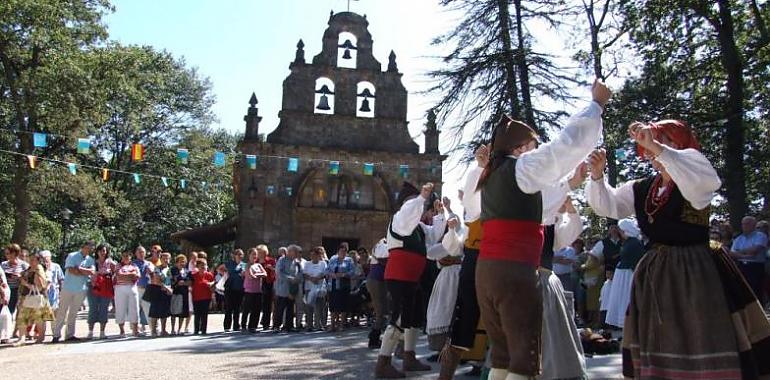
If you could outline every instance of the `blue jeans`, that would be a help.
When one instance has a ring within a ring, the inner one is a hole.
[[[88,320],[87,320],[89,324],[100,323],[106,323],[108,320],[108,312],[109,306],[112,300],[111,298],[100,297],[95,295],[90,291],[88,293],[88,303],[89,307],[88,316]]]

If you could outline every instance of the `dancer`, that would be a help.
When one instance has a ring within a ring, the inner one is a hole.
[[[461,202],[465,212],[466,237],[464,242],[463,255],[459,276],[459,283],[458,292],[448,344],[441,353],[441,366],[439,380],[445,380],[452,379],[463,354],[473,350],[476,334],[478,329],[480,312],[477,300],[475,279],[476,265],[482,237],[481,214],[481,194],[477,190],[478,180],[489,161],[489,147],[485,145],[480,145],[475,152],[476,164],[469,168],[462,191]]]
[[[623,376],[646,379],[675,378],[748,379],[767,378],[770,374],[767,360],[770,356],[770,325],[758,302],[733,262],[723,251],[712,251],[709,246],[709,205],[721,182],[711,164],[699,150],[700,145],[690,129],[684,122],[672,119],[649,124],[633,123],[629,128],[629,136],[636,141],[640,155],[650,161],[657,174],[613,188],[603,178],[607,154],[600,149],[590,155],[591,179],[586,190],[588,202],[598,215],[619,219],[635,214],[641,231],[650,239],[652,248],[638,264],[633,281],[630,302],[624,324],[623,355]]]
[[[430,366],[420,362],[415,356],[415,351],[418,329],[419,302],[416,298],[416,291],[426,263],[426,255],[427,247],[433,245],[442,235],[446,226],[443,210],[440,206],[438,212],[431,226],[419,222],[425,210],[434,205],[426,204],[433,192],[433,184],[429,183],[423,185],[421,190],[417,190],[413,185],[405,182],[398,196],[397,202],[398,210],[392,219],[388,229],[387,242],[389,250],[389,256],[384,276],[388,292],[391,298],[391,321],[384,334],[374,374],[378,378],[403,378],[406,371],[423,371],[430,370]],[[403,372],[397,370],[390,362],[397,343],[404,336]]]
[[[637,264],[645,252],[644,246],[641,240],[640,231],[635,220],[631,219],[622,219],[618,224],[623,239],[623,243],[620,252],[620,259],[614,274],[612,286],[609,293],[608,312],[604,323],[623,329],[625,314],[630,300],[632,279]]]
[[[554,251],[568,246],[577,239],[584,227],[579,215],[572,204],[572,199],[566,194],[569,190],[577,188],[587,177],[586,165],[580,164],[570,180],[560,182],[557,186],[544,189],[542,193],[544,205],[544,242],[541,258],[541,263],[538,269],[539,287],[542,292],[543,314],[541,359],[542,372],[538,379],[563,379],[584,378],[586,374],[585,361],[581,342],[574,319],[574,295],[570,292],[565,292],[562,282],[553,271],[553,261]]]
[[[540,342],[543,317],[542,313],[543,303],[537,272],[543,247],[543,199],[540,191],[551,186],[572,171],[587,155],[598,140],[602,129],[601,114],[610,96],[610,90],[597,78],[592,88],[593,102],[574,117],[553,141],[537,147],[538,136],[534,130],[522,122],[505,120],[498,125],[493,134],[492,155],[479,180],[478,187],[481,191],[483,237],[476,270],[476,286],[482,321],[492,342],[490,379],[528,379],[540,373]]]
[[[435,244],[428,249],[427,258],[436,261],[440,271],[434,284],[428,304],[426,329],[428,336],[428,342],[430,350],[438,352],[442,350],[447,340],[457,299],[459,282],[460,264],[462,259],[464,236],[464,230],[461,223],[458,223],[459,218],[450,211],[448,198],[443,198],[444,207],[451,213],[447,224],[448,228],[440,243]]]
[[[369,338],[368,347],[372,349],[376,349],[380,348],[382,342],[380,336],[385,325],[385,316],[388,311],[387,306],[387,291],[385,287],[384,273],[388,257],[386,238],[382,238],[375,246],[370,257],[370,270],[367,279],[366,285],[372,300],[375,315],[371,330],[368,337]]]

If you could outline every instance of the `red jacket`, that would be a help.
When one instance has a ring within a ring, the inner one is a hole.
[[[212,292],[211,287],[208,283],[213,283],[214,279],[214,275],[212,273],[205,271],[198,271],[192,275],[193,279],[192,290],[192,295],[193,301],[203,301],[212,299]]]
[[[270,256],[266,256],[265,261],[260,263],[265,269],[267,273],[265,280],[266,284],[273,284],[276,279],[276,271],[275,273],[276,260]]]

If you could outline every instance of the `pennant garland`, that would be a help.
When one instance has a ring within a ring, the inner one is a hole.
[[[167,177],[161,177],[161,180],[164,186],[164,187],[168,187],[168,181]]]
[[[103,168],[102,171],[102,180],[105,182],[109,180],[109,169]]]
[[[339,175],[340,165],[339,161],[331,161],[330,164],[329,170],[329,174],[334,175]]]
[[[293,188],[291,187],[286,187],[286,192],[288,196],[292,196],[293,190]]]
[[[213,162],[215,167],[224,167],[225,165],[226,160],[225,155],[223,152],[216,151],[214,155],[214,157]]]
[[[68,163],[67,165],[69,170],[72,175],[76,175],[77,171],[77,167],[75,163]]]
[[[256,155],[246,155],[246,159],[247,165],[250,170],[255,170],[257,165],[257,159]]]
[[[37,165],[37,157],[33,155],[28,155],[25,157],[27,157],[29,164],[29,165],[31,169],[35,169]]]
[[[409,166],[405,164],[403,164],[399,166],[399,175],[403,178],[407,178],[409,170]]]
[[[363,174],[367,176],[372,176],[374,172],[374,164],[372,163],[364,163],[363,170]]]
[[[47,135],[48,134],[35,132],[33,135],[33,144],[35,148],[43,148],[47,147]]]
[[[84,138],[78,138],[77,149],[77,153],[80,154],[88,154],[90,151],[90,142],[88,139]]]
[[[144,149],[142,144],[137,143],[132,145],[131,156],[133,161],[142,161],[144,156]]]
[[[181,179],[180,181],[180,185],[181,189],[185,189],[186,187],[186,181],[185,179]]]
[[[299,167],[299,159],[297,158],[291,157],[293,158],[289,158],[287,170],[290,172],[297,172]]]
[[[177,150],[177,162],[182,165],[187,165],[189,161],[189,152],[187,149],[179,148]]]
[[[140,174],[138,173],[133,173],[133,176],[135,184],[139,184],[141,181]]]

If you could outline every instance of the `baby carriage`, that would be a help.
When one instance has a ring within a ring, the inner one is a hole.
[[[350,314],[357,325],[360,317],[364,317],[368,322],[373,314],[373,308],[371,300],[371,296],[366,286],[366,280],[362,280],[354,289],[351,290],[349,302],[349,306]]]

